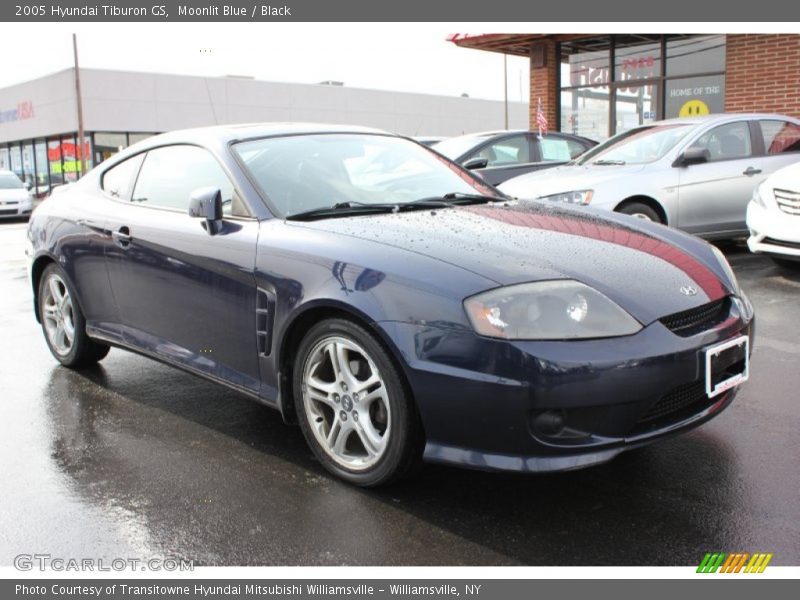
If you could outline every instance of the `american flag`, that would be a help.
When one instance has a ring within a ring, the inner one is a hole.
[[[541,98],[538,98],[537,110],[536,115],[536,120],[538,127],[540,136],[544,134],[546,135],[548,130],[548,123],[542,109],[542,105]]]

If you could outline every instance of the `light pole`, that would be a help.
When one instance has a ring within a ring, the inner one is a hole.
[[[84,131],[82,105],[82,101],[77,44],[76,34],[72,33],[73,48],[76,96],[78,131],[78,138],[76,146],[76,157],[78,160],[80,171],[80,176],[84,175],[86,171],[86,158],[84,155]]]

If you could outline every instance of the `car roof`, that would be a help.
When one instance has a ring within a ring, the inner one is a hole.
[[[147,138],[143,143],[158,145],[177,142],[202,143],[210,141],[227,143],[242,140],[266,137],[318,133],[356,133],[394,135],[382,130],[358,126],[295,122],[277,122],[275,123],[253,123],[222,125],[172,131]]]
[[[652,125],[665,125],[686,124],[697,125],[734,120],[757,119],[779,119],[796,121],[791,117],[784,115],[769,113],[718,113],[708,115],[685,117],[678,117],[654,122]]]

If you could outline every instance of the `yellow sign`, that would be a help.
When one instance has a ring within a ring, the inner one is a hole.
[[[701,100],[693,99],[684,103],[679,112],[679,117],[688,117],[706,115],[710,114],[707,104]]]

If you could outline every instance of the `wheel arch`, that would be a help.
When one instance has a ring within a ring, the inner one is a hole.
[[[635,195],[624,199],[615,206],[614,211],[618,212],[626,206],[635,203],[641,203],[651,208],[658,214],[661,219],[663,224],[668,225],[670,224],[668,215],[663,205],[657,200],[650,196],[644,195]]]
[[[48,254],[42,254],[35,259],[31,266],[31,283],[33,290],[33,300],[34,312],[37,322],[41,323],[41,319],[38,308],[39,290],[42,274],[49,264],[57,264],[55,258]]]
[[[301,341],[313,326],[325,319],[338,318],[350,321],[372,333],[377,341],[387,353],[401,377],[401,382],[410,399],[415,403],[404,361],[399,349],[385,330],[377,325],[375,320],[353,306],[334,300],[324,300],[311,303],[293,316],[282,332],[277,346],[278,354],[276,358],[280,386],[279,407],[285,421],[292,423],[296,422],[292,384],[293,369],[295,365],[295,354]]]

